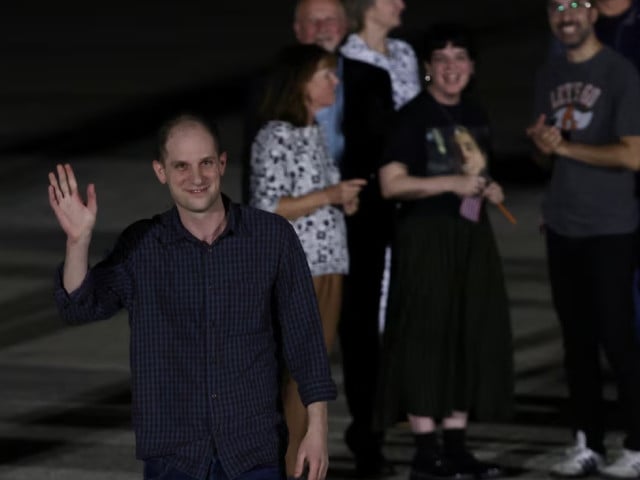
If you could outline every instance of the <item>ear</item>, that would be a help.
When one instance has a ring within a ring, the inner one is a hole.
[[[227,154],[226,152],[222,152],[219,156],[218,161],[220,165],[220,176],[222,177],[224,174],[226,169],[227,163]]]
[[[299,21],[296,19],[293,24],[293,30],[297,40],[300,42],[301,40],[301,27]]]
[[[167,181],[165,169],[163,163],[157,160],[153,160],[152,165],[152,167],[155,173],[157,178],[161,184],[166,184]]]

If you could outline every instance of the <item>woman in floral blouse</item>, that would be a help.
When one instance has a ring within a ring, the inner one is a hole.
[[[256,207],[279,214],[291,221],[299,237],[308,260],[318,300],[327,350],[331,348],[336,334],[342,295],[342,278],[349,268],[344,215],[354,214],[358,206],[358,193],[366,181],[359,178],[341,182],[339,170],[329,154],[325,139],[315,120],[316,113],[334,102],[338,80],[335,74],[336,58],[316,45],[295,45],[284,50],[277,60],[269,80],[261,113],[264,123],[253,142],[251,154],[251,204]],[[285,415],[289,432],[289,447],[286,454],[287,474],[293,476],[299,446],[306,430],[306,411],[299,398],[296,384],[291,378],[285,384],[284,401]]]

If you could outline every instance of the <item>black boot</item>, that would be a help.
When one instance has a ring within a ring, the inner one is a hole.
[[[466,429],[445,429],[443,432],[444,453],[455,471],[461,475],[469,475],[478,480],[485,480],[492,479],[504,476],[504,470],[496,464],[487,462],[483,462],[475,458],[473,454],[466,449]]]
[[[416,452],[411,465],[411,469],[410,480],[471,480],[474,478],[470,475],[464,476],[459,474],[449,460],[444,454],[437,441],[436,432],[420,434],[415,434],[416,448]]]

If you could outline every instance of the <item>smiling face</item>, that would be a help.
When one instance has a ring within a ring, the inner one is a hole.
[[[226,166],[226,153],[218,153],[216,143],[207,129],[197,122],[187,122],[175,125],[167,136],[163,159],[153,161],[153,167],[158,179],[162,184],[166,184],[181,216],[189,216],[210,213],[223,208],[221,193],[221,182]]]
[[[431,82],[427,88],[437,102],[447,105],[452,105],[456,104],[460,101],[461,93],[468,84],[474,71],[474,64],[469,55],[467,49],[454,46],[449,42],[444,48],[434,50],[429,61],[425,63],[425,67],[431,78]]]
[[[302,44],[315,44],[331,52],[335,51],[347,32],[347,21],[343,6],[339,0],[303,0],[297,7],[294,23],[294,30],[297,40]]]
[[[583,46],[591,37],[595,35],[593,26],[597,18],[597,11],[588,1],[555,0],[550,0],[547,4],[547,9],[550,27],[553,34],[567,49],[577,49]]]

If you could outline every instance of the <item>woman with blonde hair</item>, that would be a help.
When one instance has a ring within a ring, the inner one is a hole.
[[[405,41],[389,37],[390,32],[401,25],[401,15],[405,7],[404,0],[345,0],[345,6],[349,20],[352,33],[348,36],[340,51],[345,57],[369,63],[387,71],[391,79],[393,102],[396,110],[413,98],[422,90],[417,58],[411,46]]]

